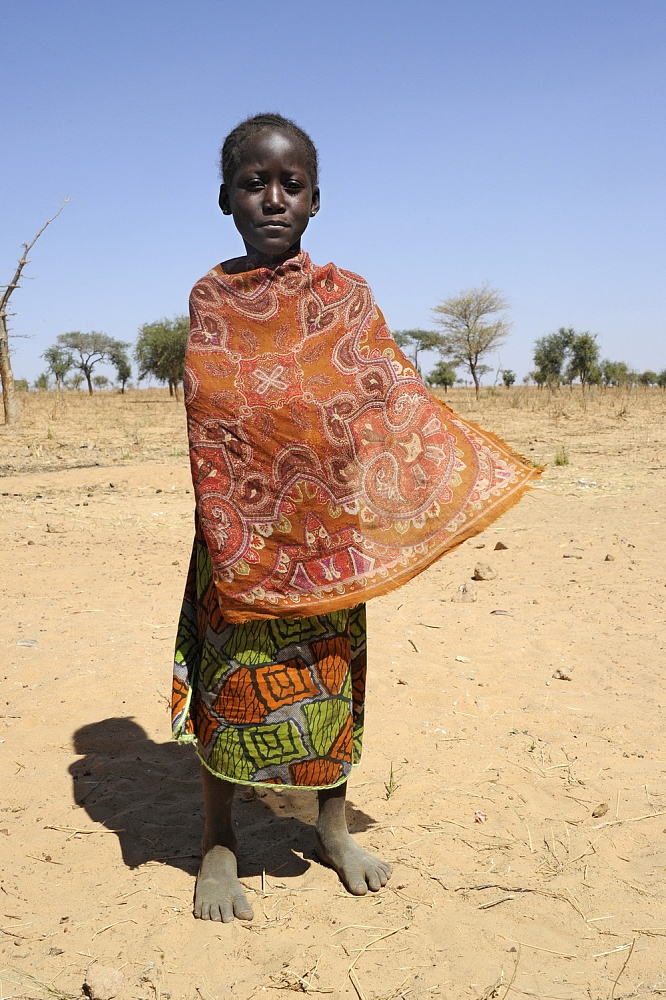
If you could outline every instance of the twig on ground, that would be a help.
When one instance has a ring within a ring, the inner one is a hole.
[[[348,971],[349,978],[352,985],[358,996],[359,1000],[366,1000],[364,993],[358,980],[357,976],[352,967],[350,967]]]
[[[388,932],[376,938],[369,942],[361,949],[360,949],[358,954],[349,967],[349,971],[351,972],[363,954],[373,945],[400,932],[409,930],[409,924],[400,927],[392,929]]]
[[[526,821],[518,814],[517,810],[513,809],[519,819],[525,827],[527,833],[530,853],[534,853],[533,843],[530,830],[528,825]]]
[[[506,998],[511,989],[516,978],[518,966],[520,961],[521,956],[520,943],[514,966],[514,968],[511,979],[508,984],[503,997],[502,1000],[506,1000]]]
[[[542,952],[569,959],[574,959],[578,956],[569,953],[565,953],[537,946],[524,942],[519,941],[516,939],[505,939],[524,947],[541,952]]]
[[[516,897],[512,895],[506,895],[495,900],[479,905],[478,909],[482,910],[491,908],[502,903],[506,901],[512,900]]]
[[[113,927],[126,922],[131,922],[136,924],[139,922],[132,918],[125,918],[121,920],[110,924],[100,929],[93,934],[93,939],[100,934]]]
[[[628,964],[633,952],[637,938],[633,938],[631,945],[627,956],[613,984],[610,996],[610,1000],[614,1000],[615,996],[615,991],[618,983]]]
[[[51,825],[48,825],[43,828],[61,832],[69,833],[73,835],[85,835],[109,833],[117,834],[126,831],[123,829],[113,829],[107,828],[95,830],[71,828]]]
[[[617,819],[612,821],[607,821],[603,823],[592,826],[591,829],[601,829],[601,828],[613,826],[625,823],[637,822],[666,815],[666,810],[662,810],[653,813],[621,820]]]

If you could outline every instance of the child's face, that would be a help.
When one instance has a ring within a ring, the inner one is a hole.
[[[269,257],[278,257],[291,250],[297,251],[300,246],[300,239],[310,219],[319,210],[319,188],[312,185],[302,144],[288,133],[281,130],[265,129],[246,143],[243,161],[238,168],[230,185],[221,185],[219,203],[223,213],[232,215],[236,226],[243,239],[248,253],[254,251]]]

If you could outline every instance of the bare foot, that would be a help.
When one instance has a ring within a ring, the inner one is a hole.
[[[228,922],[234,921],[234,917],[244,920],[252,920],[254,915],[237,876],[237,866],[235,854],[229,848],[219,845],[215,845],[205,853],[196,883],[194,907],[194,916],[201,919]]]
[[[348,891],[354,895],[365,895],[369,889],[374,892],[385,886],[392,873],[391,866],[372,855],[359,846],[348,832],[340,830],[334,832],[318,826],[316,830],[317,853],[322,861],[334,868]]]

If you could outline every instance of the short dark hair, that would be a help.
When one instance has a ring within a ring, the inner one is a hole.
[[[225,137],[220,156],[220,166],[223,182],[229,185],[242,162],[244,147],[248,139],[267,129],[280,130],[286,132],[301,143],[304,148],[307,168],[313,187],[318,184],[318,152],[310,136],[294,122],[277,113],[261,113],[244,119]]]

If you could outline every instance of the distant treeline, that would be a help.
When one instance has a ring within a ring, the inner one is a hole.
[[[534,369],[524,377],[522,382],[552,389],[578,382],[584,390],[589,386],[666,386],[666,370],[637,372],[624,362],[602,359],[596,335],[562,327],[558,331],[538,338],[535,342],[533,354]],[[98,332],[61,334],[42,356],[48,367],[32,384],[35,390],[47,390],[54,383],[56,388],[79,389],[85,384],[89,392],[115,386],[122,392],[131,385],[132,367],[128,351],[131,345]],[[456,384],[468,384],[456,371],[462,367],[470,375],[477,390],[482,376],[494,370],[482,361],[483,357],[500,346],[507,334],[508,325],[496,322],[455,333],[416,329],[395,331],[397,344],[410,352],[415,367],[419,369],[419,353],[436,350],[443,357],[425,377],[430,385],[448,388]],[[138,381],[151,377],[168,386],[172,395],[179,397],[179,386],[182,381],[189,322],[187,316],[179,315],[172,319],[162,319],[142,326],[132,352]],[[509,389],[516,381],[516,373],[499,365],[496,377]],[[469,301],[461,297],[443,302],[439,310],[458,308]],[[115,381],[94,370],[102,362],[115,368]],[[497,296],[485,287],[464,294],[470,296]],[[487,313],[496,310],[505,304],[499,300],[483,304]],[[29,381],[18,379],[15,388],[26,392],[30,387]]]
[[[95,331],[89,333],[71,332],[59,335],[55,343],[42,354],[47,366],[33,384],[34,390],[48,390],[53,380],[57,389],[79,389],[85,383],[90,394],[96,389],[104,389],[114,384],[123,392],[131,384],[132,368],[128,351],[130,344],[110,337],[103,333]],[[172,319],[163,319],[142,326],[132,353],[137,366],[137,381],[151,377],[164,384],[168,384],[171,394],[178,398],[178,388],[183,378],[185,353],[189,324],[187,316],[180,315]],[[95,374],[95,367],[103,362],[116,368],[115,384],[105,374]],[[26,379],[19,379],[14,383],[19,391],[27,391],[31,387]]]
[[[563,384],[570,385],[577,380],[584,389],[589,385],[620,386],[642,385],[647,386],[656,385],[666,389],[666,368],[660,372],[651,371],[638,372],[631,369],[625,362],[600,359],[600,349],[596,336],[589,333],[577,333],[574,329],[561,327],[557,332],[538,338],[535,345],[533,357],[535,368],[524,381],[555,389]]]

